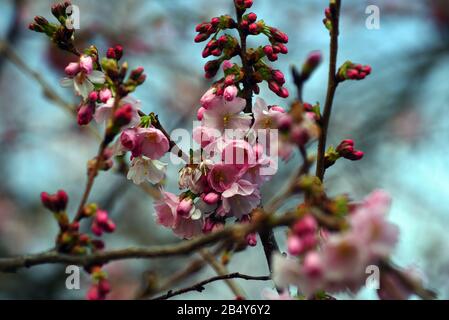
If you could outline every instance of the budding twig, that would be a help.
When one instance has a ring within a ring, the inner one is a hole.
[[[326,100],[322,117],[321,128],[321,132],[318,145],[317,163],[316,170],[316,175],[320,180],[324,180],[325,168],[325,156],[327,136],[329,123],[336,90],[338,85],[337,72],[338,41],[339,33],[339,25],[341,5],[341,0],[335,0],[335,4],[333,8],[332,17],[332,27],[330,31],[331,40],[330,41],[330,60],[329,69],[328,84]]]

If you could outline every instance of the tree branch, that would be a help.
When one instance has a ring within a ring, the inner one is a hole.
[[[240,279],[256,281],[267,281],[271,280],[271,276],[252,276],[239,273],[234,273],[223,275],[219,275],[200,282],[192,286],[182,289],[175,291],[169,291],[165,294],[161,296],[154,298],[154,300],[163,300],[189,292],[194,291],[202,292],[205,289],[204,286],[210,283],[217,281],[235,279],[237,278]]]
[[[100,252],[93,254],[82,256],[63,254],[53,250],[41,253],[8,258],[0,258],[0,272],[13,272],[23,268],[28,268],[39,265],[48,264],[69,264],[73,265],[86,266],[102,264],[112,261],[131,259],[146,259],[160,257],[166,257],[189,254],[196,250],[218,242],[222,240],[232,242],[244,241],[245,236],[250,233],[257,232],[261,230],[270,229],[280,226],[286,226],[296,221],[299,217],[297,212],[291,212],[279,217],[275,217],[265,213],[260,210],[251,223],[247,224],[238,224],[226,227],[219,231],[190,240],[181,242],[179,244],[163,246],[143,247],[134,247]]]

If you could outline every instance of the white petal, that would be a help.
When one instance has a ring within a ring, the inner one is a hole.
[[[166,172],[167,166],[167,164],[157,160],[149,160],[148,167],[147,178],[151,183],[156,184],[160,182],[164,177]]]
[[[99,84],[103,84],[105,81],[105,77],[104,73],[100,72],[101,71],[94,70],[89,76],[88,74],[88,78],[92,83]]]
[[[60,83],[62,87],[69,87],[73,86],[73,81],[74,83],[73,79],[69,78],[64,78],[60,80]]]

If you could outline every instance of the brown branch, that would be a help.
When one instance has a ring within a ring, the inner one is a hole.
[[[95,264],[103,264],[112,261],[131,259],[146,259],[160,257],[169,257],[179,255],[185,255],[191,253],[200,248],[223,241],[236,242],[243,241],[247,234],[266,229],[271,229],[276,227],[289,225],[298,219],[299,217],[297,212],[291,212],[279,217],[275,217],[260,211],[255,216],[252,223],[246,224],[238,224],[226,227],[219,231],[190,240],[181,242],[179,244],[164,246],[142,247],[134,247],[100,252],[93,254],[82,256],[63,254],[54,251],[8,258],[0,258],[0,272],[13,272],[22,268],[29,268],[37,265],[50,264],[70,264],[82,266],[87,266]]]
[[[199,253],[204,260],[211,266],[218,275],[219,276],[224,276],[229,273],[228,272],[227,268],[216,260],[215,256],[211,254],[208,250],[204,249],[202,249]],[[225,279],[225,282],[236,297],[243,298],[245,297],[245,295],[241,288],[233,281],[230,279]]]
[[[163,300],[189,292],[194,291],[202,292],[205,289],[204,286],[210,283],[218,281],[225,280],[236,279],[236,278],[240,279],[256,281],[267,281],[271,280],[271,276],[252,276],[239,273],[230,273],[232,274],[219,275],[200,282],[192,286],[182,289],[175,291],[169,291],[165,294],[161,296],[154,298],[154,300]]]
[[[330,42],[330,60],[326,100],[321,122],[321,132],[318,145],[317,163],[316,170],[316,176],[322,180],[324,179],[325,169],[325,157],[326,145],[329,123],[330,120],[335,93],[338,85],[337,72],[338,41],[339,33],[339,25],[341,4],[341,0],[335,0],[335,12],[332,12],[332,28],[330,32],[331,39]]]

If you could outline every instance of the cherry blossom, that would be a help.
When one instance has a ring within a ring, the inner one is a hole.
[[[94,62],[92,57],[84,55],[83,54],[80,58],[78,63],[72,62],[66,67],[65,72],[68,77],[61,80],[61,86],[67,87],[74,86],[75,92],[84,98],[87,98],[90,92],[92,92],[97,84],[103,84],[105,81],[105,75],[100,71],[94,69]]]

